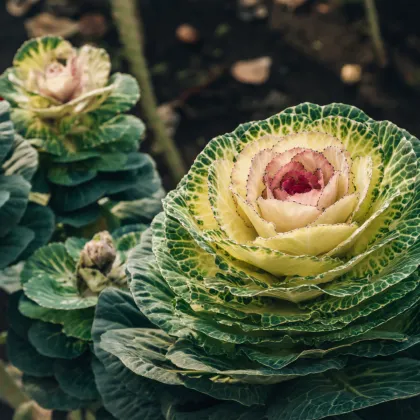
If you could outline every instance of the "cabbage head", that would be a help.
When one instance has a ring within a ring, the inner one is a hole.
[[[23,136],[42,139],[43,147],[53,153],[61,150],[64,146],[57,143],[57,135],[76,121],[84,121],[85,129],[89,128],[89,114],[101,108],[103,112],[119,113],[128,110],[139,99],[139,90],[136,82],[131,76],[118,74],[110,76],[111,65],[110,58],[104,49],[86,45],[77,49],[68,41],[60,37],[46,36],[29,40],[23,44],[14,57],[13,66],[5,71],[0,80],[1,95],[13,105],[12,117],[17,129]]]
[[[139,146],[144,137],[145,127],[142,121],[133,115],[123,114],[131,109],[140,97],[139,85],[131,75],[117,73],[110,75],[111,61],[105,50],[88,45],[77,48],[63,38],[47,36],[29,40],[17,51],[12,66],[0,76],[0,93],[12,104],[11,117],[17,131],[34,145],[40,154],[40,167],[34,178],[34,189],[38,203],[51,206],[59,222],[77,229],[107,218],[106,227],[111,229],[121,224],[141,221],[148,223],[161,209],[162,186],[153,161],[149,155],[139,152]]]
[[[355,107],[339,104],[320,106],[306,103],[288,109],[266,120],[244,124],[231,133],[214,138],[199,155],[186,176],[164,201],[164,211],[154,219],[149,243],[144,243],[131,254],[128,265],[132,277],[130,288],[138,308],[159,330],[140,327],[106,332],[101,336],[100,347],[119,359],[130,372],[169,385],[176,385],[208,395],[217,400],[226,400],[250,407],[262,406],[269,420],[312,420],[345,413],[392,400],[414,396],[420,393],[419,326],[420,196],[418,162],[420,142],[406,131],[387,121],[377,122]]]

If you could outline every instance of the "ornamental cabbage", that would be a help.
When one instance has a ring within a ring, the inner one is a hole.
[[[79,49],[74,48],[71,43],[59,37],[42,37],[30,40],[23,44],[16,54],[13,62],[13,66],[2,75],[1,86],[2,95],[18,108],[14,116],[18,129],[28,135],[44,138],[47,131],[52,136],[54,130],[58,128],[58,124],[64,117],[85,114],[98,108],[112,94],[121,93],[121,79],[127,76],[119,75],[110,80],[111,61],[105,50],[87,45]],[[134,89],[133,95],[138,97],[138,89]],[[126,79],[125,83],[133,83]]]
[[[129,75],[117,73],[110,76],[111,61],[105,50],[87,45],[78,49],[60,37],[42,37],[29,40],[16,53],[13,64],[0,78],[0,92],[12,105],[11,117],[18,132],[26,138],[33,138],[32,143],[39,151],[41,164],[34,181],[34,188],[38,201],[44,204],[48,203],[55,213],[59,223],[79,228],[106,218],[112,221],[107,226],[118,226],[121,219],[149,222],[161,209],[162,186],[153,161],[149,155],[138,152],[145,130],[144,124],[137,117],[125,114],[138,100],[140,95],[137,81]]]
[[[128,378],[134,374],[171,386],[197,391],[218,401],[225,400],[258,409],[261,417],[273,420],[314,420],[420,394],[419,327],[420,289],[419,277],[420,191],[418,165],[420,142],[406,131],[387,121],[377,122],[355,107],[339,104],[320,106],[306,103],[286,110],[266,120],[242,125],[232,133],[213,139],[198,157],[187,175],[164,201],[164,211],[154,219],[150,236],[130,256],[128,266],[131,277],[130,289],[139,309],[156,327],[146,327],[139,322],[122,329],[103,327],[94,345],[121,362]],[[118,418],[127,418],[117,399],[113,402],[108,388],[107,408]]]
[[[138,224],[125,226],[114,231],[111,235],[106,231],[96,234],[90,241],[76,237],[69,238],[63,243],[52,243],[39,249],[27,260],[21,273],[22,290],[10,296],[9,315],[10,329],[7,342],[8,357],[11,363],[24,373],[23,380],[25,391],[44,408],[62,410],[73,410],[85,407],[96,409],[100,406],[100,396],[97,389],[91,365],[93,358],[91,329],[99,293],[110,286],[126,291],[128,277],[125,271],[125,265],[128,252],[139,243],[146,226]]]

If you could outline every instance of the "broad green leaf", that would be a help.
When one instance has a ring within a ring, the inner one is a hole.
[[[76,284],[76,263],[72,257],[66,251],[65,245],[57,243],[53,243],[38,250],[26,263],[21,276],[23,287],[27,296],[44,308],[63,310],[83,309],[95,306],[97,300],[97,296],[82,296],[77,289]]]
[[[76,264],[79,262],[80,258],[80,254],[88,241],[87,239],[83,238],[71,237],[66,240],[64,244],[65,247],[67,252],[72,258]]]
[[[10,195],[8,201],[0,207],[0,218],[1,222],[0,227],[0,237],[4,237],[21,219],[25,211],[27,205],[30,188],[30,184],[20,175],[14,175],[6,176],[0,174],[0,191],[7,191]]]
[[[233,419],[248,420],[265,420],[265,409],[259,406],[247,407],[236,403],[212,400],[202,395],[192,392],[187,389],[166,389],[161,398],[162,410],[166,420],[229,420]]]
[[[54,363],[54,376],[63,391],[72,396],[84,400],[98,400],[100,397],[96,386],[91,364],[92,354],[85,353],[84,355],[72,360],[63,360],[57,359]]]
[[[50,357],[64,359],[73,359],[78,357],[86,351],[88,347],[85,341],[80,340],[69,337],[62,333],[62,327],[58,325],[37,321],[30,328],[28,332],[29,341],[36,349],[39,353],[45,356]]]
[[[63,326],[62,330],[67,336],[77,338],[86,341],[91,341],[91,329],[94,317],[94,307],[77,310],[64,310],[50,309],[40,306],[26,297],[27,296],[21,296],[19,303],[19,311],[26,317],[54,324],[59,324]]]
[[[79,399],[66,394],[60,387],[54,378],[37,378],[27,375],[23,375],[23,387],[25,392],[40,405],[47,409],[72,411],[88,406],[93,402]]]
[[[9,326],[21,339],[27,340],[28,332],[29,329],[33,323],[33,321],[21,313],[18,308],[18,304],[20,299],[23,294],[22,290],[11,294],[8,299],[8,309],[7,314]]]
[[[286,384],[278,390],[278,396],[268,405],[267,416],[268,420],[315,420],[334,415],[342,414],[400,398],[407,398],[418,395],[420,391],[419,371],[419,361],[406,358],[398,358],[392,361],[374,361],[370,360],[357,362],[339,372],[335,372],[294,381],[290,384]]]
[[[161,413],[161,409],[158,402],[158,391],[157,383],[136,375],[123,365],[115,356],[109,355],[106,359],[106,367],[98,360],[93,360],[93,369],[95,376],[96,383],[102,397],[105,408],[117,418],[137,419],[146,420],[163,420],[164,418]]]
[[[0,269],[6,268],[8,265],[12,264],[17,261],[19,257],[23,254],[26,248],[30,246],[31,242],[35,241],[35,232],[28,228],[21,226],[17,226],[10,230],[5,236],[1,237],[0,250]]]
[[[21,220],[20,225],[33,231],[35,235],[33,239],[19,257],[21,260],[25,260],[31,256],[38,248],[47,244],[51,237],[55,229],[55,220],[54,215],[50,208],[41,206],[34,203],[29,203],[25,213]]]
[[[160,419],[160,408],[158,402],[158,383],[137,375],[123,365],[118,358],[100,348],[101,336],[107,331],[133,327],[150,327],[149,323],[136,306],[130,294],[113,288],[108,288],[101,293],[96,310],[96,314],[92,330],[96,355],[100,360],[93,360],[93,368],[96,382],[106,408],[117,418],[137,418],[155,420]]]
[[[72,212],[68,213],[61,213],[56,215],[57,219],[57,223],[62,223],[70,226],[76,228],[80,228],[96,221],[100,216],[100,207],[96,202],[94,204]]]
[[[62,186],[71,187],[75,187],[79,185],[89,181],[95,178],[97,174],[97,170],[93,167],[91,161],[85,161],[85,162],[73,164],[69,164],[55,165],[49,168],[47,176],[49,181],[55,184]]]
[[[64,245],[59,243],[52,243],[38,250],[29,258],[24,267],[21,278],[23,285],[34,277],[41,274],[49,274],[54,277],[62,283],[70,285],[73,283],[76,266],[75,262],[68,254]]]
[[[110,113],[112,114],[125,112],[131,109],[133,105],[137,102],[140,96],[139,87],[137,81],[131,76],[126,74],[116,73],[111,76],[109,83],[115,86],[111,93],[96,113],[104,117]]]
[[[82,296],[77,289],[75,284],[64,283],[58,278],[48,274],[38,274],[25,283],[24,282],[23,288],[26,295],[40,305],[46,308],[62,310],[69,310],[89,308],[96,305],[97,301],[97,296]]]
[[[75,146],[76,150],[81,151],[112,143],[118,144],[119,142],[123,142],[138,145],[145,130],[145,127],[142,121],[135,117],[130,115],[117,114],[114,109],[112,118],[103,120],[97,119],[87,120],[86,130],[72,134],[71,139]],[[102,108],[95,113],[102,113]]]
[[[38,377],[46,377],[54,375],[54,367],[51,358],[42,355],[26,340],[20,337],[12,330],[8,331],[7,346],[7,353],[9,361],[17,368],[26,374]]]

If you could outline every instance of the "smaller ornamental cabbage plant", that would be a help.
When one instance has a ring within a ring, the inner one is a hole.
[[[0,92],[12,105],[12,119],[18,132],[26,138],[33,138],[32,143],[40,152],[40,168],[36,176],[34,188],[38,193],[38,199],[48,203],[57,215],[57,221],[78,228],[93,222],[105,213],[117,219],[126,218],[132,207],[126,208],[124,204],[136,201],[136,221],[141,217],[147,222],[159,211],[162,192],[160,179],[150,156],[137,152],[145,130],[144,125],[138,118],[123,113],[132,108],[140,96],[138,84],[132,76],[118,73],[110,76],[111,66],[110,59],[105,50],[91,46],[76,48],[60,37],[43,37],[27,41],[16,53],[13,64],[0,78]],[[113,208],[120,201],[119,208]]]
[[[322,106],[306,103],[286,110],[266,120],[244,124],[233,132],[213,139],[199,155],[185,178],[164,200],[164,212],[155,217],[146,239],[131,253],[127,266],[131,276],[130,289],[137,308],[154,326],[146,325],[127,308],[124,321],[115,311],[98,310],[93,329],[95,348],[103,367],[96,365],[97,381],[107,409],[118,419],[146,417],[147,397],[132,391],[132,405],[124,404],[124,392],[119,384],[105,379],[118,371],[119,382],[130,383],[136,378],[155,382],[163,419],[173,419],[179,411],[198,408],[192,403],[182,404],[194,391],[209,399],[204,405],[209,411],[199,418],[246,418],[270,420],[317,420],[371,407],[361,418],[375,420],[388,410],[380,405],[398,399],[401,410],[417,410],[420,391],[420,285],[419,276],[420,198],[419,171],[420,141],[406,131],[387,121],[375,121],[357,108],[341,104]],[[110,292],[102,295],[99,307],[109,308],[112,303]],[[131,417],[129,409],[135,404],[140,414],[136,417]],[[160,390],[169,388],[172,396],[167,398]],[[124,299],[121,294],[113,293],[115,301]]]
[[[89,241],[78,238],[68,238],[65,243],[52,243],[38,250],[26,262],[21,274],[22,290],[11,295],[9,310],[10,329],[7,344],[9,361],[24,373],[23,379],[25,391],[44,408],[62,410],[73,410],[84,407],[95,410],[99,407],[101,398],[97,390],[91,366],[93,360],[91,330],[99,293],[106,288],[111,286],[122,290],[127,289],[127,276],[125,269],[127,254],[140,240],[146,225],[126,225],[110,234],[106,231],[98,233]]]
[[[54,229],[54,218],[52,212],[47,208],[30,202],[31,180],[37,168],[38,162],[38,156],[36,150],[25,140],[15,132],[9,115],[10,107],[6,101],[0,101],[0,270],[1,284],[8,276],[6,271],[2,275],[1,270],[5,269],[12,264],[27,258],[39,247],[47,243]]]

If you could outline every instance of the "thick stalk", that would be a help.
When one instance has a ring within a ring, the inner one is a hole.
[[[380,67],[385,67],[387,64],[387,57],[380,29],[378,15],[375,3],[375,0],[364,0],[366,14],[369,26],[370,34],[374,49],[377,57],[378,63]]]
[[[124,47],[127,60],[129,61],[131,73],[135,76],[140,86],[141,94],[140,104],[142,113],[146,121],[147,126],[153,134],[157,147],[163,155],[173,178],[175,182],[179,181],[185,173],[185,166],[180,154],[174,142],[170,137],[163,122],[157,112],[157,103],[148,68],[144,52],[143,27],[140,11],[137,9],[135,0],[111,0],[114,19],[118,29],[121,41]]]

